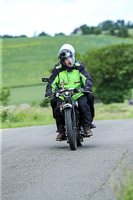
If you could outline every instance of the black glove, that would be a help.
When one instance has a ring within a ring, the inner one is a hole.
[[[84,91],[88,92],[86,91],[91,92],[92,92],[92,88],[89,86],[84,86]]]
[[[59,92],[59,88],[57,87],[56,86],[55,92]]]
[[[51,92],[47,92],[46,91],[45,98],[53,95],[53,93]]]
[[[73,92],[75,93],[75,94],[79,92],[79,88],[74,88]]]

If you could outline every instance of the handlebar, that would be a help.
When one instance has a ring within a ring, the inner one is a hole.
[[[81,89],[77,88],[71,88],[69,89],[64,89],[58,90],[51,95],[47,97],[45,97],[45,99],[49,98],[55,95],[56,94],[58,94],[58,96],[62,93],[66,91],[70,91],[76,94],[76,93],[80,92],[89,93],[93,93],[89,91],[84,91],[84,90],[82,87]],[[49,82],[49,78],[42,78],[42,82]],[[56,84],[57,84],[57,83],[56,82]]]
[[[47,97],[45,97],[45,99],[49,98],[55,95],[58,97],[59,95],[68,91],[73,92],[75,94],[79,92],[89,93],[93,93],[89,91],[84,91],[84,90],[82,87],[81,89],[77,88],[71,88],[69,89],[64,89],[58,90],[51,95]]]

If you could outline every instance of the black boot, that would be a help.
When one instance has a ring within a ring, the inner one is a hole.
[[[91,124],[90,127],[90,129],[95,128],[97,127],[93,124]]]
[[[84,130],[86,135],[84,136],[87,137],[93,136],[93,134],[91,130],[90,131],[90,127],[83,127]]]
[[[58,130],[59,134],[57,136],[56,141],[61,141],[66,140],[66,137],[65,130],[62,129]]]

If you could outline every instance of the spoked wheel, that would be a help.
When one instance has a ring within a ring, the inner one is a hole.
[[[72,112],[71,108],[67,108],[66,110],[65,108],[65,122],[67,134],[68,139],[71,151],[72,150],[76,150],[77,148],[77,138],[72,126],[72,114],[71,116]]]

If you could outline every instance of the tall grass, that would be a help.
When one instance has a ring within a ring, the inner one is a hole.
[[[51,107],[46,108],[36,107],[31,107],[27,105],[16,107],[17,106],[1,107],[0,112],[0,116],[2,123],[2,128],[21,127],[28,126],[45,125],[50,124],[54,124],[55,122],[55,120],[53,118]],[[132,105],[122,104],[112,104],[108,105],[98,104],[95,107],[96,112],[95,116],[95,120],[99,120],[120,119],[133,119],[133,107]]]
[[[96,104],[95,107],[96,112],[95,113],[96,117],[94,118],[97,120],[116,119],[133,119],[133,105],[128,105],[127,101],[126,103],[114,103],[107,105],[100,103],[102,104]]]
[[[32,107],[26,106],[28,105],[24,105],[21,107],[17,107],[13,106],[7,107],[1,107],[0,116],[2,124],[1,123],[1,128],[8,128],[19,127],[32,126],[43,125],[54,124],[55,122],[52,116],[51,108],[50,107],[48,108]]]
[[[122,181],[121,179],[119,183],[115,183],[114,189],[117,200],[133,200],[133,173],[129,170],[127,170],[125,174],[125,178],[122,179]]]

